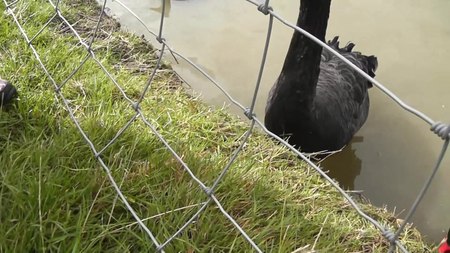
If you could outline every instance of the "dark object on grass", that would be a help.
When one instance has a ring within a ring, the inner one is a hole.
[[[292,38],[281,73],[271,90],[268,98],[265,115],[265,126],[272,132],[282,138],[288,138],[289,143],[306,152],[328,151],[337,150],[348,144],[353,136],[366,121],[369,109],[368,89],[373,85],[338,58],[299,32],[295,31]],[[324,42],[330,8],[331,0],[300,0],[301,4],[297,24],[301,28],[307,31]],[[352,50],[355,44],[349,43],[344,48],[339,48],[338,36],[328,42],[330,46],[373,78],[378,64],[376,56],[366,56]]]
[[[450,253],[450,228],[448,232],[447,238],[443,239],[438,249],[438,252],[441,253]]]
[[[12,102],[12,101],[16,96],[17,98],[17,91],[15,87],[9,82],[5,80],[0,79],[0,107],[2,107]]]

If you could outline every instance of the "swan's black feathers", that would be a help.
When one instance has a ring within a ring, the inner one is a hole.
[[[346,47],[345,48],[346,52],[351,52],[353,48],[355,45],[354,43],[348,43]]]
[[[311,97],[312,103],[310,108],[303,108],[304,104],[300,100],[295,101],[293,92],[288,92],[299,80],[293,80],[285,73],[281,73],[270,93],[266,110],[266,126],[273,132],[283,137],[288,137],[290,143],[301,147],[302,151],[309,152],[340,149],[350,141],[356,131],[358,131],[367,119],[369,107],[368,89],[373,85],[336,56],[326,50],[322,50],[320,65],[320,72],[316,87],[315,95]],[[327,43],[358,67],[373,77],[377,66],[377,60],[375,56],[365,56],[358,52],[353,51],[354,43],[348,43],[344,48],[339,48],[339,41],[337,37]],[[300,106],[296,108],[291,108],[296,102]]]
[[[322,60],[320,64],[320,73],[316,89],[316,93],[312,109],[315,116],[314,121],[328,124],[317,124],[318,131],[322,135],[331,137],[336,136],[339,146],[344,145],[351,139],[353,135],[363,124],[366,120],[368,114],[369,104],[369,99],[367,89],[372,86],[367,80],[333,54],[323,49],[322,56]],[[369,62],[368,57],[358,52],[351,52],[355,44],[351,43],[342,48],[339,48],[339,42],[336,36],[330,44],[342,55],[365,72],[369,73],[371,69],[375,70],[376,64],[372,66],[376,61],[376,57],[373,62]],[[337,149],[341,147],[335,147]]]

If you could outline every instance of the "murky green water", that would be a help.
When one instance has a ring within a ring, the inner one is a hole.
[[[339,35],[344,43],[350,40],[356,44],[355,50],[376,55],[380,61],[376,78],[410,104],[437,120],[450,122],[450,49],[450,1],[444,0],[419,1],[415,0],[380,1],[358,0],[333,1],[327,38]],[[399,213],[406,213],[433,167],[442,142],[429,131],[429,126],[402,110],[374,87],[371,92],[371,108],[369,118],[350,146],[340,153],[326,160],[323,164],[346,187],[361,191],[377,206],[385,205]],[[245,104],[250,102],[259,67],[268,18],[256,11],[254,6],[243,0],[214,1],[198,0],[168,1],[164,36],[173,47],[201,66],[221,83],[238,100]],[[413,218],[413,222],[432,240],[439,241],[450,225],[450,163],[447,157],[420,208]],[[261,119],[264,114],[264,107],[268,91],[280,72],[292,31],[275,22],[271,46],[256,111]],[[192,69],[183,63],[173,67],[209,102],[218,106],[228,102],[219,91]],[[159,25],[161,0],[138,1],[134,0],[122,0],[156,32]],[[147,34],[142,25],[114,2],[108,5],[126,27],[139,34]],[[271,3],[275,10],[292,22],[296,21],[299,1],[279,0]]]

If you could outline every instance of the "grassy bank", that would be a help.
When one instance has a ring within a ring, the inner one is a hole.
[[[4,11],[6,6],[0,3],[0,76],[11,80],[19,88],[20,98],[16,106],[0,112],[0,252],[154,252],[154,246],[117,197],[104,172],[72,122],[42,70],[10,17]],[[217,189],[216,195],[225,208],[265,252],[289,252],[302,248],[307,252],[314,249],[320,252],[386,252],[388,246],[375,228],[360,217],[336,191],[285,149],[275,144],[263,134],[255,133],[233,167]],[[141,121],[137,121],[112,145],[102,155],[129,202],[142,218],[160,242],[169,237],[192,216],[206,199],[205,195],[167,150]],[[226,163],[249,125],[222,110],[209,107],[188,94],[169,67],[164,67],[158,71],[155,83],[141,105],[146,115],[201,180],[209,187]],[[135,112],[94,61],[89,60],[75,76],[63,88],[63,92],[81,125],[98,149],[107,144]],[[102,24],[100,35],[94,46],[97,55],[123,86],[128,96],[137,100],[156,61],[155,50],[140,38],[121,31],[117,23],[109,19]],[[165,248],[166,252],[252,252],[251,247],[214,205],[210,205],[198,220]],[[59,84],[78,64],[86,54],[62,24],[56,20],[33,42],[50,72]],[[62,11],[86,39],[93,29],[98,10],[91,1],[63,1]],[[50,8],[46,1],[36,0],[18,4],[16,9],[29,34],[35,34],[51,15]],[[415,230],[409,230],[402,240],[413,253],[430,251]],[[397,227],[397,220],[386,211],[363,204],[363,209],[389,227]]]

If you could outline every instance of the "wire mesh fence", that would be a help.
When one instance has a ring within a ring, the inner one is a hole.
[[[101,10],[96,20],[96,26],[90,33],[90,39],[83,38],[72,23],[68,21],[60,7],[62,1],[56,1],[48,0],[51,10],[50,18],[43,23],[38,31],[32,33],[26,30],[26,23],[22,22],[20,9],[15,8],[23,1],[18,0],[12,1],[3,0],[9,15],[13,19],[54,89],[55,93],[69,114],[70,119],[76,127],[86,143],[92,151],[93,155],[103,169],[122,202],[154,245],[156,251],[163,252],[169,244],[198,219],[201,214],[211,205],[215,205],[223,215],[245,239],[255,251],[262,252],[257,243],[226,209],[216,196],[215,191],[229,171],[251,136],[255,128],[259,128],[273,138],[279,141],[307,163],[336,189],[356,211],[362,217],[375,226],[390,244],[390,252],[397,250],[404,252],[408,252],[407,248],[398,240],[429,188],[445,154],[449,141],[450,127],[446,124],[436,122],[420,111],[408,105],[379,82],[361,70],[326,44],[311,35],[307,32],[285,20],[270,7],[268,0],[261,4],[255,1],[247,0],[249,4],[255,5],[262,15],[266,15],[268,19],[267,34],[264,49],[261,56],[261,63],[250,105],[244,105],[232,97],[218,82],[199,66],[179,52],[173,50],[164,37],[164,10],[166,6],[166,1],[162,0],[162,7],[159,30],[155,32],[148,28],[144,21],[123,3],[119,0],[114,0],[140,22],[156,39],[159,44],[158,58],[138,99],[131,98],[125,91],[122,84],[110,73],[96,53],[93,46],[99,34],[100,27],[105,18],[105,8],[107,1],[102,1]],[[290,145],[286,141],[271,133],[257,117],[254,112],[255,105],[262,78],[271,37],[272,27],[275,20],[305,35],[338,57],[363,76],[393,100],[406,111],[413,114],[430,125],[432,131],[444,140],[441,152],[431,173],[402,223],[396,231],[392,231],[364,212],[357,202],[319,167],[305,155]],[[193,171],[183,158],[169,143],[154,124],[152,120],[143,113],[141,106],[155,81],[156,74],[162,63],[163,56],[167,55],[186,62],[203,75],[225,95],[231,103],[240,108],[250,123],[248,128],[225,166],[210,185],[205,184]],[[112,145],[134,124],[139,121],[144,124],[150,133],[154,134],[170,153],[177,162],[199,187],[207,199],[199,205],[197,211],[174,233],[163,241],[158,240],[154,232],[146,226],[143,218],[139,216],[122,192],[120,185],[113,176],[109,167],[102,156],[107,149]],[[132,109],[134,113],[107,144],[101,145],[90,139],[77,118],[69,100],[63,92],[66,84],[81,70],[88,60],[92,60],[101,68],[105,75],[116,87]],[[56,20],[61,23],[64,30],[76,38],[85,51],[85,56],[67,76],[61,81],[56,81],[35,46],[36,42],[45,30]]]

